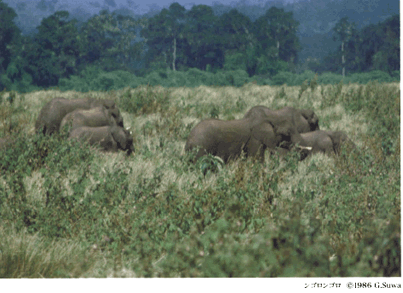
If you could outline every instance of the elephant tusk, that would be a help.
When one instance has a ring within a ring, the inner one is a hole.
[[[297,147],[304,150],[308,150],[311,151],[312,149],[312,147],[299,146]]]

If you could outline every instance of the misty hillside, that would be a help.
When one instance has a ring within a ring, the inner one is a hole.
[[[332,28],[342,17],[348,17],[359,29],[370,24],[379,23],[399,11],[399,0],[360,0],[356,1],[342,0],[303,0],[287,3],[278,0],[254,4],[246,0],[235,2],[231,5],[226,5],[216,2],[212,7],[215,15],[221,15],[234,8],[254,21],[264,14],[269,8],[274,6],[288,11],[292,11],[295,19],[299,22],[298,35],[302,47],[299,53],[299,61],[311,57],[322,59],[336,48],[337,44],[332,38]],[[148,5],[148,10],[132,1],[125,1],[125,4],[120,4],[120,1],[109,0],[99,1],[84,1],[76,2],[64,0],[35,0],[31,1],[17,0],[3,0],[17,12],[16,23],[24,35],[36,33],[36,27],[40,25],[41,20],[57,11],[68,10],[71,18],[75,18],[81,23],[86,21],[92,16],[103,10],[107,10],[136,18],[141,17],[151,17],[158,13],[163,8],[154,4]],[[184,5],[185,8],[190,9],[190,5]]]

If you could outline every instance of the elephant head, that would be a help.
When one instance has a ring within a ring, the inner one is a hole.
[[[338,154],[339,154],[343,145],[347,145],[350,149],[356,149],[356,146],[354,142],[350,140],[346,133],[343,131],[331,131],[329,130],[325,132],[329,135],[333,143],[333,148],[335,153]]]
[[[311,154],[318,153],[324,153],[328,155],[334,154],[333,142],[329,135],[328,135],[326,131],[320,130],[309,132],[300,134],[304,139],[306,144],[313,148]]]
[[[301,109],[300,112],[303,118],[308,122],[310,131],[314,131],[319,130],[319,119],[317,115],[315,114],[313,110],[309,109]]]
[[[120,112],[118,108],[115,107],[115,108],[108,109],[108,111],[113,118],[116,123],[117,126],[124,127],[123,121],[123,117],[122,117]]]
[[[118,126],[112,126],[110,129],[113,138],[116,142],[118,148],[127,151],[128,156],[129,155],[134,151],[133,138],[129,130],[123,128]]]

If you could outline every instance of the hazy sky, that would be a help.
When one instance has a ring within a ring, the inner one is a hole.
[[[202,4],[208,5],[212,6],[215,2],[228,5],[233,2],[235,3],[240,1],[228,0],[180,0],[175,1],[171,0],[152,0],[148,1],[140,0],[114,0],[117,7],[122,6],[128,6],[128,3],[134,3],[134,5],[138,5],[140,10],[143,12],[147,12],[150,6],[156,5],[162,8],[167,7],[172,3],[177,2],[183,6],[187,7],[188,5],[189,7],[193,4],[197,5]],[[97,2],[102,5],[109,1],[101,0],[59,0],[59,3],[66,2],[70,3],[74,2],[78,4],[82,4],[86,3],[87,4]],[[265,3],[271,0],[248,0],[246,1],[252,4]]]
[[[58,0],[55,6],[59,7],[63,5],[67,5],[69,7],[83,7],[87,11],[92,9],[96,6],[98,6],[96,10],[106,7],[106,3],[115,3],[116,7],[109,6],[110,10],[131,6],[131,7],[135,12],[140,14],[148,12],[150,8],[158,6],[161,8],[169,7],[170,4],[177,2],[186,8],[190,9],[192,5],[196,5],[203,4],[211,6],[215,3],[219,3],[227,5],[233,3],[242,2],[239,0],[177,0],[148,0],[150,1],[142,0]],[[3,0],[3,2],[7,3],[14,8],[18,2],[39,2],[42,0]],[[263,4],[267,2],[271,2],[271,0],[242,0],[252,4]],[[295,0],[279,0],[285,2],[292,2]],[[45,2],[52,2],[57,0],[45,0]],[[137,6],[137,9],[134,8]]]

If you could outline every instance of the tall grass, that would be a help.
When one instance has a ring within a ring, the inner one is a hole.
[[[371,83],[366,85],[340,83],[335,85],[318,85],[308,87],[301,93],[301,86],[262,86],[247,84],[242,87],[227,86],[223,87],[169,88],[146,86],[115,91],[80,93],[76,92],[42,91],[21,95],[16,93],[11,105],[8,99],[10,93],[3,93],[0,117],[0,136],[13,137],[12,147],[0,152],[0,238],[8,241],[0,241],[0,276],[9,278],[72,277],[253,277],[400,276],[401,256],[400,227],[400,84]],[[286,106],[315,109],[321,129],[344,130],[357,145],[357,150],[343,149],[340,156],[332,158],[319,153],[301,162],[294,152],[284,158],[266,155],[264,164],[243,158],[225,165],[211,157],[198,164],[190,164],[183,147],[190,130],[202,119],[213,117],[224,119],[240,119],[247,110],[256,105],[264,105],[274,109]],[[135,153],[128,157],[121,153],[103,153],[86,145],[66,140],[65,134],[48,137],[34,134],[33,125],[42,105],[55,96],[70,98],[92,97],[113,99],[120,107],[126,126],[130,126],[135,136]]]

